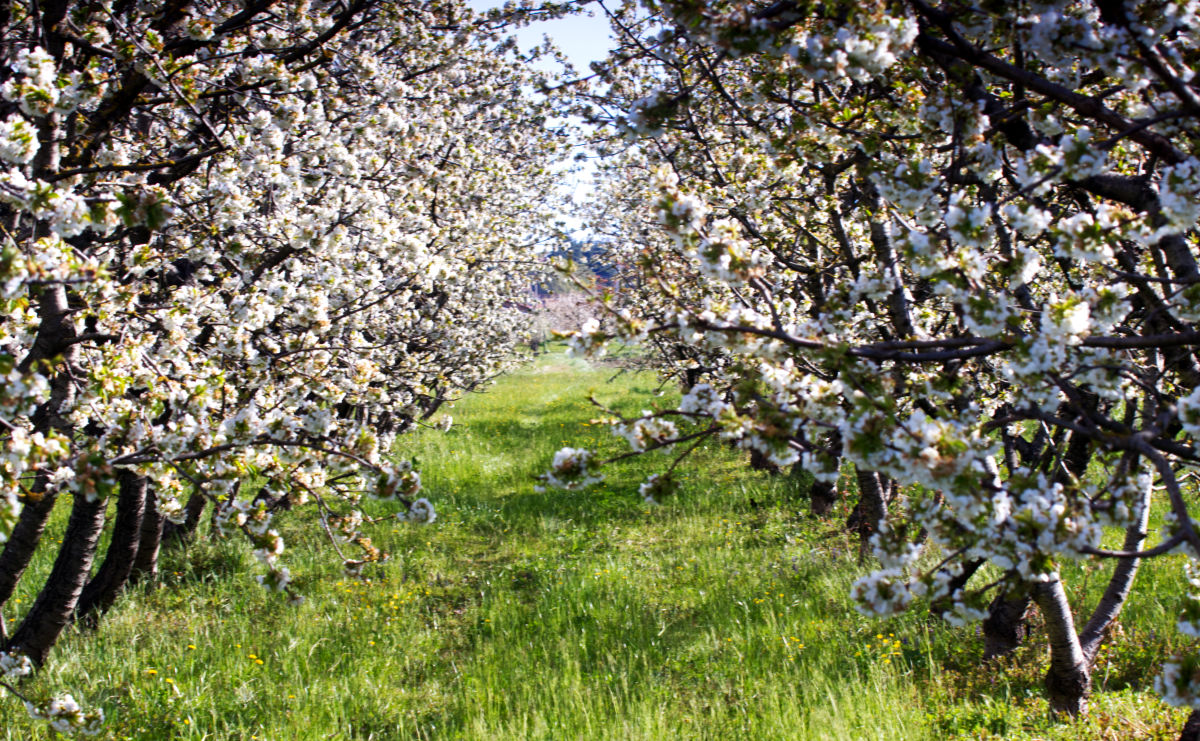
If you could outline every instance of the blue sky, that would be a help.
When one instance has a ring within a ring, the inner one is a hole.
[[[550,21],[539,22],[521,29],[516,34],[519,44],[526,49],[540,44],[543,36],[549,36],[554,44],[562,50],[581,75],[590,74],[589,62],[605,58],[611,42],[608,24],[601,9],[593,4],[585,13]],[[503,0],[468,0],[467,4],[473,9],[480,11],[503,6]]]
[[[543,36],[549,36],[552,42],[564,53],[579,75],[584,76],[591,74],[589,62],[606,59],[612,40],[608,22],[602,10],[594,2],[585,12],[554,20],[538,22],[517,30],[515,34],[521,47],[527,49],[541,44]],[[564,172],[561,187],[579,201],[586,201],[594,188],[592,181],[596,169],[589,160],[578,164],[574,172]],[[561,217],[570,231],[580,238],[586,238],[586,232],[582,231],[580,221],[572,213],[562,213]],[[503,6],[504,0],[467,0],[467,4],[477,12]]]

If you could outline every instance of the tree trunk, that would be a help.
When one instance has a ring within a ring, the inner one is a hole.
[[[153,580],[158,574],[158,557],[160,549],[165,519],[158,510],[155,497],[152,492],[148,492],[145,498],[145,507],[141,523],[139,542],[131,576],[132,581],[136,582],[146,579]]]
[[[1105,591],[1088,622],[1080,634],[1080,643],[1090,666],[1112,624],[1116,621],[1131,590],[1141,559],[1135,558],[1123,558],[1118,560]],[[1128,526],[1123,545],[1124,551],[1139,551],[1147,538],[1150,504],[1153,491],[1152,486],[1147,486],[1141,501],[1137,519]]]
[[[1021,589],[1017,592],[1006,591],[997,595],[989,607],[989,615],[983,622],[982,627],[985,639],[984,660],[992,660],[1008,655],[1021,645],[1028,634],[1025,615],[1033,599],[1027,589]]]
[[[47,480],[44,474],[38,473],[9,539],[0,555],[0,606],[10,599],[23,573],[32,559],[58,495],[58,491],[47,491]],[[59,356],[69,366],[76,352],[69,341],[77,335],[71,317],[65,285],[44,286],[38,296],[40,326],[32,348],[18,366],[23,371],[28,371],[44,361]],[[31,420],[35,431],[45,433],[53,429],[69,434],[71,429],[59,412],[74,400],[74,387],[69,373],[57,373],[52,377],[50,398],[36,409]],[[41,156],[57,156],[57,144],[52,144]],[[56,129],[47,121],[48,131],[44,136],[53,136]]]
[[[778,474],[780,470],[779,467],[768,459],[767,455],[756,449],[750,449],[750,465],[752,469],[758,471],[766,471],[773,474]]]
[[[839,493],[837,489],[837,480],[826,482],[817,477],[810,490],[810,505],[812,514],[821,517],[829,516],[839,497]],[[824,442],[826,453],[834,460],[833,471],[840,470],[841,457],[840,452],[842,443],[840,433],[834,430],[828,434]]]
[[[108,610],[128,581],[139,549],[140,533],[145,505],[147,486],[147,479],[130,471],[122,471],[120,475],[120,492],[112,535],[104,560],[96,573],[86,585],[80,597],[76,610],[77,619],[83,620],[90,626],[94,626],[97,614]]]
[[[39,326],[33,345],[17,367],[23,372],[40,369],[44,363],[59,358],[67,372],[55,372],[50,381],[50,397],[34,411],[31,420],[34,431],[45,433],[53,429],[70,435],[72,429],[61,413],[75,399],[75,388],[71,372],[76,351],[72,341],[77,336],[65,284],[52,284],[29,290],[38,303]],[[12,596],[39,543],[58,496],[58,491],[48,491],[46,474],[38,473],[9,539],[0,555],[0,605],[4,605]],[[60,157],[60,114],[53,113],[39,124],[38,138],[43,144],[34,161],[34,174],[57,171]],[[40,221],[35,223],[32,237],[37,238],[49,234],[48,224]],[[68,550],[69,542],[60,550],[55,572]],[[51,49],[56,43],[61,54],[61,36],[54,33]],[[72,511],[71,524],[75,525],[79,502]],[[91,563],[90,555],[83,573],[85,578]],[[99,505],[101,527],[103,519],[103,503]],[[28,622],[27,618],[18,629],[18,635]],[[53,15],[48,8],[46,18]],[[80,548],[87,550],[86,542]]]
[[[1027,593],[1011,596],[1007,594],[999,595],[989,607],[989,615],[983,625],[985,640],[984,660],[1006,656],[1020,646],[1030,633],[1026,622],[1026,615],[1033,596]],[[1093,454],[1093,446],[1090,438],[1074,432],[1068,441],[1061,467],[1054,475],[1054,480],[1065,486],[1071,485],[1073,479],[1081,479],[1085,474]],[[1098,397],[1089,394],[1084,401],[1091,410],[1097,408]],[[1094,654],[1084,654],[1089,672]],[[989,469],[998,474],[993,460]]]
[[[185,505],[185,519],[183,523],[178,524],[168,521],[164,522],[162,538],[162,543],[180,542],[191,538],[198,526],[208,501],[207,497],[202,492],[197,490],[191,494]],[[237,488],[235,484],[235,492]]]
[[[1015,588],[1006,584],[1003,591],[997,594],[989,606],[988,617],[983,621],[982,628],[985,641],[983,657],[985,661],[999,658],[1008,655],[1017,649],[1028,635],[1028,628],[1026,622],[1026,614],[1032,599],[1027,587],[1020,585]],[[1000,470],[993,456],[988,456],[985,461],[986,469],[996,482],[1000,481]],[[1011,451],[1012,445],[1006,447]]]
[[[76,495],[63,543],[51,573],[33,605],[5,647],[8,652],[19,651],[25,654],[39,667],[43,665],[51,649],[72,617],[79,597],[87,580],[104,522],[106,505],[105,500],[98,498],[92,501],[81,495]]]
[[[898,339],[907,339],[913,336],[915,332],[909,309],[911,301],[890,237],[887,220],[872,219],[870,225],[870,240],[874,249],[877,268],[880,274],[892,284],[892,290],[887,299],[887,307],[890,323]],[[873,211],[882,212],[882,201],[877,188],[866,170],[867,158],[862,156],[859,162],[859,170],[860,184],[870,206]]]
[[[892,494],[893,482],[882,474],[858,469],[856,475],[859,492],[859,500],[847,521],[847,529],[859,534],[863,547],[867,547],[869,538],[876,532],[879,524],[887,514],[887,506]]]
[[[21,511],[18,519],[0,555],[0,607],[11,598],[22,575],[29,564],[38,545],[57,498],[58,491],[42,491],[37,499],[27,499]],[[44,477],[39,476],[39,481],[34,487],[34,492],[44,488]]]
[[[1062,468],[1055,473],[1054,479],[1065,487],[1072,484],[1074,480],[1082,479],[1085,475],[1093,453],[1093,446],[1090,437],[1077,433],[1072,433],[1062,460]],[[1086,399],[1091,402],[1085,406],[1093,412],[1098,405],[1090,394]]]
[[[810,508],[813,515],[820,517],[825,517],[829,515],[837,501],[838,495],[835,483],[815,480],[810,489]]]
[[[1051,710],[1077,716],[1086,712],[1086,703],[1090,690],[1090,670],[1076,632],[1070,606],[1060,578],[1056,574],[1050,582],[1039,583],[1034,586],[1034,599],[1045,620],[1051,649],[1051,664],[1045,679],[1045,683]]]

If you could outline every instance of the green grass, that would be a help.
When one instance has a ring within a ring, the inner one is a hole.
[[[289,548],[284,556],[308,602],[295,609],[252,582],[253,560],[243,544],[202,538],[164,555],[164,585],[130,590],[94,632],[70,632],[57,647],[47,670],[21,687],[33,696],[64,690],[108,713],[110,738],[163,739],[609,739],[1163,739],[1176,737],[1185,715],[1162,705],[1148,689],[1160,654],[1179,646],[1173,625],[1183,584],[1176,562],[1148,563],[1120,627],[1096,670],[1099,691],[1087,719],[1067,723],[1050,717],[1039,685],[1048,659],[1044,645],[1035,641],[999,666],[981,666],[978,632],[950,629],[921,609],[884,621],[861,617],[849,605],[848,586],[862,571],[855,543],[841,534],[838,521],[810,518],[797,480],[751,472],[741,454],[716,444],[684,466],[682,492],[657,508],[641,504],[636,485],[666,459],[649,455],[611,468],[606,483],[587,493],[534,492],[534,478],[561,445],[594,445],[611,454],[623,448],[604,428],[588,424],[587,391],[630,412],[661,402],[654,378],[598,367],[554,353],[457,405],[450,433],[429,430],[402,440],[401,455],[417,457],[440,518],[428,528],[381,522],[371,533],[392,558],[366,569],[362,580],[347,579],[305,510],[280,517]],[[52,738],[12,699],[0,699],[0,739]],[[1071,566],[1067,579],[1075,600],[1092,602],[1104,587],[1104,570]],[[18,609],[32,601],[37,578],[23,583]],[[37,575],[49,571],[50,551],[33,566]]]

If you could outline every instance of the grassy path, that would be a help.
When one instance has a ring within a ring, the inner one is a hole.
[[[852,611],[845,594],[861,568],[835,523],[811,520],[789,480],[750,473],[738,453],[721,447],[703,450],[687,471],[682,494],[658,508],[642,505],[635,487],[662,459],[646,458],[612,470],[606,483],[590,493],[534,492],[532,479],[563,444],[621,448],[606,430],[588,425],[587,390],[633,411],[655,403],[654,379],[594,367],[553,354],[458,405],[450,433],[430,430],[404,440],[403,455],[415,455],[440,518],[430,527],[376,525],[376,540],[393,558],[350,580],[300,511],[288,517],[286,560],[308,602],[291,609],[251,582],[252,560],[241,544],[202,540],[166,558],[168,589],[131,592],[93,634],[72,634],[61,644],[48,671],[26,686],[34,694],[62,688],[108,711],[112,738],[178,739],[676,739],[1172,738],[1183,720],[1145,692],[1150,657],[1163,649],[1175,607],[1147,597],[1131,606],[1124,634],[1111,648],[1100,673],[1106,688],[1089,719],[1073,725],[1048,719],[1038,686],[1046,658],[1042,649],[1031,646],[1000,670],[980,668],[978,642],[919,611],[891,621],[869,620]],[[10,699],[0,703],[0,738],[49,738]],[[1163,588],[1181,589],[1163,570]],[[1095,592],[1099,575],[1081,588]]]

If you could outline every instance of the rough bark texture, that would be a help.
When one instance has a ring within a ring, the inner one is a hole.
[[[1087,659],[1084,655],[1076,632],[1068,599],[1060,579],[1056,576],[1052,581],[1038,584],[1034,587],[1034,599],[1045,620],[1051,651],[1051,663],[1045,679],[1045,684],[1051,710],[1077,716],[1086,712],[1087,697],[1090,693],[1090,674]]]
[[[1119,558],[1105,591],[1088,622],[1080,634],[1081,647],[1090,665],[1093,661],[1112,624],[1116,621],[1131,590],[1141,559],[1133,558]],[[1143,546],[1147,537],[1152,488],[1148,486],[1143,495],[1138,519],[1127,528],[1123,546],[1124,551],[1139,551]]]
[[[993,660],[1010,654],[1023,643],[1028,634],[1026,614],[1032,600],[1027,588],[1019,586],[1005,588],[997,594],[989,606],[988,617],[983,621],[982,628],[984,636],[984,660]],[[989,456],[984,462],[990,476],[1000,480],[999,467],[994,457]]]
[[[1029,633],[1026,616],[1033,597],[1029,592],[1009,593],[999,594],[989,607],[989,615],[982,625],[985,638],[984,660],[999,658],[1009,654],[1021,645]],[[1060,468],[1055,474],[1054,479],[1065,486],[1084,476],[1093,453],[1091,438],[1077,434],[1071,434]],[[1028,464],[1036,451],[1036,447],[1020,455],[1022,459]],[[1098,402],[1098,397],[1088,396],[1087,401],[1089,408],[1095,409]],[[1094,654],[1085,654],[1086,665],[1090,668]],[[989,468],[998,476],[994,461]],[[1014,459],[1009,466],[1018,465]],[[1073,622],[1070,630],[1074,633]],[[1016,446],[1008,446],[1014,451]]]
[[[12,596],[21,577],[31,560],[39,542],[57,497],[57,492],[44,492],[36,499],[27,499],[21,511],[17,522],[0,555],[0,606],[4,605]]]
[[[1054,479],[1065,486],[1070,484],[1073,479],[1081,479],[1086,473],[1087,468],[1092,456],[1093,448],[1091,439],[1082,434],[1072,433],[1062,460],[1062,470],[1057,472]],[[1094,404],[1090,407],[1095,408]]]
[[[875,256],[877,268],[892,285],[892,290],[887,299],[887,306],[891,327],[899,339],[911,338],[915,332],[909,309],[911,298],[905,285],[899,263],[888,232],[888,221],[873,218],[870,225],[870,238]],[[863,190],[873,210],[882,211],[883,205],[878,190],[865,169],[860,171],[860,177]],[[861,161],[862,166],[867,163],[867,158],[863,157]]]
[[[886,516],[888,503],[892,496],[893,482],[884,475],[859,469],[856,474],[859,492],[859,501],[847,520],[847,529],[859,533],[864,549],[867,545],[867,541],[877,530],[879,522]]]
[[[71,514],[66,535],[52,571],[35,602],[11,638],[3,643],[7,651],[19,645],[39,666],[68,621],[89,572],[106,510],[103,501],[89,502],[77,496]],[[52,284],[30,292],[38,302],[39,327],[32,347],[17,367],[23,372],[37,369],[52,373],[49,399],[37,408],[31,419],[35,431],[46,432],[53,429],[71,435],[71,426],[60,412],[69,407],[76,394],[71,369],[74,365],[76,329],[65,284]],[[46,479],[37,477],[13,533],[0,556],[0,606],[11,597],[39,542],[58,494],[46,490]],[[62,114],[53,113],[38,122],[38,139],[42,144],[31,166],[35,175],[60,169]],[[65,45],[57,27],[66,12],[66,3],[53,3],[42,10],[47,52],[60,59]],[[38,238],[49,234],[47,222],[39,221],[34,226],[32,237]]]
[[[37,665],[41,667],[64,628],[70,623],[80,595],[87,580],[103,526],[106,506],[104,500],[88,501],[84,496],[76,496],[61,549],[52,570],[35,602],[6,646],[5,651],[21,651]]]
[[[77,618],[94,624],[96,613],[106,612],[129,580],[139,548],[141,526],[145,505],[147,486],[146,478],[124,470],[120,476],[120,492],[112,535],[104,560],[95,575],[89,580],[80,596],[76,610]]]
[[[1026,613],[1032,601],[1032,597],[1026,589],[1015,593],[1006,591],[998,594],[989,607],[989,613],[982,626],[985,642],[983,658],[989,660],[1000,658],[1011,653],[1022,644],[1028,634],[1028,628],[1026,622]]]
[[[158,568],[158,559],[161,543],[165,519],[157,509],[155,497],[152,492],[148,492],[145,498],[145,506],[142,519],[137,553],[134,560],[133,569],[130,577],[132,581],[151,580],[157,576]]]

